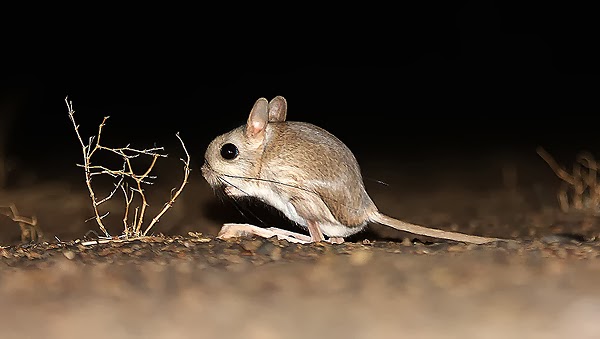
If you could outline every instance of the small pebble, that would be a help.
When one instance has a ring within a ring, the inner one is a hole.
[[[279,247],[275,247],[272,251],[270,255],[271,260],[276,261],[280,260],[282,257],[282,249]]]
[[[35,252],[26,252],[26,255],[28,259],[39,259],[43,258],[42,254]]]
[[[268,241],[266,242],[264,242],[260,247],[256,249],[256,253],[260,255],[263,255],[270,256],[273,251],[278,247],[273,244],[272,242]]]
[[[550,235],[546,235],[541,238],[541,242],[548,244],[557,243],[561,244],[578,243],[585,241],[586,240],[581,237],[576,235],[566,234],[548,234]]]
[[[264,241],[260,239],[256,239],[252,240],[246,240],[242,241],[240,245],[243,249],[247,251],[254,252],[263,245]]]
[[[67,250],[68,251],[64,251],[63,254],[67,259],[71,260],[75,258],[75,253],[73,251]]]
[[[501,241],[497,242],[497,247],[500,248],[508,250],[516,250],[522,247],[522,245],[520,242],[516,241],[508,240],[510,241]]]

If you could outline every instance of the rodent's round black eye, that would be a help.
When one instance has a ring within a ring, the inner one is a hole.
[[[227,160],[231,160],[236,158],[239,154],[239,152],[238,147],[231,143],[225,143],[221,148],[220,153],[223,158]]]

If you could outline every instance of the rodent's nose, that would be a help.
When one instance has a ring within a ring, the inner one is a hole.
[[[208,161],[205,160],[201,168],[201,172],[204,177],[206,178],[207,176],[211,171],[210,164],[209,166]]]

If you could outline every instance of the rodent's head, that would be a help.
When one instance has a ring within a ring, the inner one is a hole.
[[[256,177],[260,168],[260,159],[264,150],[265,132],[269,122],[282,122],[286,120],[287,106],[285,98],[278,95],[269,102],[264,98],[259,98],[255,103],[250,113],[246,124],[215,138],[209,145],[205,153],[202,174],[211,186],[227,186],[228,178],[249,178]]]

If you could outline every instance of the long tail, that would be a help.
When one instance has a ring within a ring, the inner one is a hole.
[[[464,242],[478,244],[482,244],[502,240],[508,240],[506,239],[492,238],[470,235],[460,233],[430,228],[409,223],[390,217],[377,211],[370,217],[371,221],[386,225],[401,231],[405,231],[411,233],[419,235]]]

